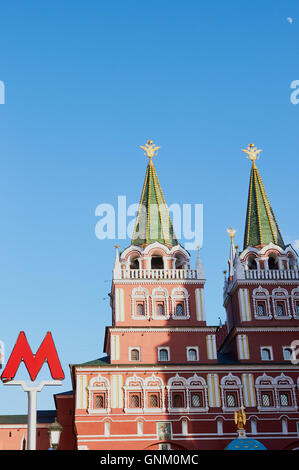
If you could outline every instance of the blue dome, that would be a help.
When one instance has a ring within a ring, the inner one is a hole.
[[[260,442],[256,440],[247,438],[243,438],[245,439],[236,439],[230,442],[225,449],[226,450],[267,450],[267,448]]]

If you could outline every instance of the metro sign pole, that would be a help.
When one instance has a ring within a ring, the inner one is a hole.
[[[33,355],[23,330],[19,335],[16,343],[3,372],[1,378],[5,385],[17,385],[22,386],[23,390],[28,393],[28,450],[36,450],[36,432],[37,410],[37,392],[40,392],[44,386],[62,385],[60,380],[64,380],[64,376],[51,333],[48,331],[36,354]],[[13,379],[22,360],[25,364],[32,381],[28,383],[22,380],[13,381]],[[37,384],[35,380],[42,366],[47,360],[51,375],[54,380],[50,381],[45,380]]]

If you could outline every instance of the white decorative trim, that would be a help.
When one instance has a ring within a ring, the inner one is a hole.
[[[189,295],[188,290],[181,286],[179,286],[172,289],[171,294],[172,318],[178,320],[185,320],[190,318],[189,307]],[[176,307],[177,303],[183,303],[184,313],[183,315],[176,315]]]
[[[170,318],[169,309],[169,295],[168,290],[160,286],[158,286],[152,290],[151,296],[152,308],[152,318],[155,319],[168,319]],[[163,303],[164,307],[164,312],[161,316],[157,312],[157,304],[158,302]]]
[[[111,401],[110,397],[111,391],[110,383],[107,378],[104,377],[99,373],[97,377],[92,378],[89,383],[88,389],[88,408],[87,410],[89,414],[101,414],[106,413],[104,414],[110,413],[111,409],[110,405]],[[104,397],[105,405],[107,405],[102,408],[96,408],[92,405],[94,405],[94,396],[98,393],[103,393]]]
[[[295,319],[299,319],[299,310],[297,314],[296,303],[297,301],[299,304],[299,287],[295,287],[297,288],[292,289],[291,294],[291,299],[293,311],[293,315]]]
[[[291,319],[292,317],[290,310],[289,303],[289,295],[287,290],[280,287],[273,289],[272,294],[273,310],[274,314],[274,318],[278,320]],[[277,314],[277,302],[282,302],[284,303],[284,307],[285,313],[282,317]]]
[[[198,362],[199,360],[199,350],[198,346],[186,346],[186,360],[191,362]],[[188,358],[189,352],[191,350],[195,350],[196,352],[196,359],[194,360]]]
[[[272,319],[272,315],[270,307],[270,295],[268,290],[264,288],[263,289],[261,285],[259,287],[253,290],[252,298],[253,298],[254,315],[255,319],[259,320],[263,320]],[[262,316],[258,314],[258,302],[262,300],[265,304],[266,310],[265,315],[262,315]]]
[[[131,315],[134,320],[140,320],[149,319],[150,316],[149,311],[149,295],[148,290],[140,285],[138,287],[133,289],[131,293]],[[136,308],[138,301],[144,303],[144,314],[140,316],[137,312]]]
[[[222,402],[222,406],[223,412],[231,412],[240,408],[243,404],[243,397],[242,392],[243,386],[239,377],[232,375],[230,371],[230,373],[222,378],[220,384]],[[232,392],[237,393],[237,402],[235,407],[227,407],[227,393]]]

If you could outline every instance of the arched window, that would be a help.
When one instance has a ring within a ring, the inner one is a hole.
[[[151,394],[149,398],[149,405],[152,409],[153,408],[159,407],[159,403],[158,396],[157,394]]]
[[[169,353],[168,349],[164,348],[160,348],[158,353],[159,355],[159,361],[168,361],[169,359]]]
[[[183,396],[180,394],[174,394],[173,399],[173,407],[176,408],[182,408],[183,406]]]
[[[225,411],[230,411],[234,408],[238,408],[243,405],[243,399],[241,391],[242,387],[240,378],[229,373],[229,374],[221,379],[221,385],[220,385],[222,397],[223,409]]]
[[[108,379],[100,374],[97,376],[92,378],[89,383],[88,388],[88,413],[92,413],[96,414],[103,413],[101,414],[110,412],[110,383]]]
[[[262,347],[261,350],[261,359],[264,361],[268,361],[272,360],[272,348],[266,347]]]
[[[270,308],[270,295],[268,290],[259,286],[259,287],[253,290],[253,297],[254,315],[256,319],[261,319],[259,320],[267,319],[271,319],[272,317],[271,311]]]
[[[133,408],[140,408],[140,396],[137,394],[132,394],[130,397],[130,407]]]
[[[188,348],[187,351],[187,360],[190,361],[197,361],[198,359],[198,352],[196,348]]]
[[[140,353],[139,349],[131,349],[130,354],[130,360],[133,361],[139,361],[140,359]]]
[[[284,347],[283,350],[283,354],[284,360],[290,361],[292,357],[292,349],[288,347]]]
[[[274,313],[274,318],[279,319],[286,319],[291,318],[291,314],[289,306],[289,294],[287,290],[280,287],[272,290],[273,309]]]

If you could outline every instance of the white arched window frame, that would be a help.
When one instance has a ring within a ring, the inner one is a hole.
[[[296,398],[295,390],[296,386],[294,383],[292,378],[281,373],[280,376],[275,377],[274,381],[273,381],[275,389],[277,408],[281,411],[297,411]],[[285,398],[287,396],[287,403],[286,405]]]
[[[272,316],[270,306],[270,295],[268,290],[259,286],[259,287],[253,290],[253,301],[254,315],[255,319],[265,320],[266,319],[272,319]],[[262,306],[264,310],[264,314],[262,315],[260,309],[261,311],[261,306]]]
[[[179,413],[188,411],[188,407],[187,384],[187,380],[183,377],[176,373],[176,376],[169,379],[167,386],[168,400],[168,411],[174,413]],[[175,395],[180,395],[182,398],[182,407],[174,407],[174,399]]]
[[[168,289],[163,288],[160,286],[158,287],[153,289],[151,294],[152,310],[152,318],[157,319],[169,319],[170,316],[169,311],[169,294],[167,290]],[[159,314],[158,305],[160,304],[164,305],[163,306],[163,314]]]
[[[272,299],[274,318],[280,320],[293,318],[290,311],[289,300],[289,295],[287,290],[280,287],[272,290]],[[281,307],[281,312],[280,310]]]
[[[149,317],[149,294],[147,289],[142,287],[143,286],[137,286],[139,287],[133,289],[131,295],[131,306],[132,318],[135,320],[141,320],[148,319]],[[143,305],[143,314],[138,313],[138,307],[139,303]]]
[[[155,376],[154,372],[149,378],[148,376],[144,381],[144,412],[165,412],[165,396],[164,392],[165,388],[164,384],[161,378],[156,376]],[[158,407],[151,407],[150,398],[152,394],[157,395],[158,399]]]
[[[265,372],[262,376],[257,377],[255,384],[256,391],[257,395],[257,408],[261,411],[271,411],[276,410],[276,398],[274,381],[273,377],[269,377]],[[269,396],[269,406],[267,403],[268,398]],[[267,400],[264,400],[266,396]]]
[[[188,290],[181,286],[174,288],[171,293],[171,304],[172,318],[178,320],[183,320],[188,319],[190,318],[189,307],[189,295]],[[176,308],[178,304],[182,304],[183,306],[183,314],[181,315],[177,315],[177,308]]]
[[[293,288],[291,292],[291,297],[292,309],[294,318],[299,319],[299,288]]]
[[[143,411],[144,405],[144,380],[140,377],[139,377],[134,374],[133,376],[127,378],[124,387],[125,402],[124,407],[124,411],[127,413],[136,413],[136,411]],[[131,407],[131,401],[132,395],[138,395],[139,399],[139,407]]]
[[[220,385],[222,400],[222,408],[224,412],[231,412],[240,408],[243,404],[243,397],[242,392],[243,386],[239,377],[233,375],[230,373],[221,379]],[[234,402],[235,402],[234,406],[230,406],[230,396],[234,396]]]
[[[187,391],[188,407],[189,411],[196,412],[207,412],[209,408],[208,405],[208,387],[206,382],[204,378],[200,377],[195,373],[192,377],[188,378],[187,383]],[[193,406],[193,395],[199,395],[200,399],[200,406]]]
[[[88,390],[88,413],[93,414],[108,414],[111,410],[110,404],[111,402],[111,389],[110,384],[108,379],[99,374],[98,376],[91,379],[89,383]],[[103,402],[104,406],[98,409],[96,406],[97,395],[103,397]]]

